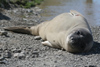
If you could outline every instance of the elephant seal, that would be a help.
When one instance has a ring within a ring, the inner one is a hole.
[[[65,13],[61,14],[49,21],[44,22],[39,24],[35,26],[29,27],[9,27],[3,28],[6,30],[15,32],[19,33],[23,33],[28,34],[39,36],[45,41],[41,43],[44,45],[46,45],[52,47],[58,48],[62,48],[69,52],[75,53],[80,52],[84,52],[88,51],[92,48],[93,44],[93,39],[91,30],[87,21],[80,13],[74,10],[72,10],[68,13]]]

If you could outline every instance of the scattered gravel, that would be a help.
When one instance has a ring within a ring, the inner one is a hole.
[[[87,53],[73,54],[66,51],[65,51],[58,49],[53,48],[41,45],[41,40],[37,40],[38,36],[37,38],[36,36],[34,40],[34,36],[29,35],[25,34],[20,34],[16,33],[8,32],[7,33],[8,36],[0,36],[0,67],[100,67],[100,33],[100,26],[91,26],[92,31],[93,33],[94,41],[94,45],[92,49],[88,52]],[[29,9],[19,8],[18,8],[10,10],[5,10],[1,13],[0,14],[0,30],[4,32],[3,27],[14,26],[32,26],[37,24],[41,22],[42,21],[41,18],[40,13],[43,11],[37,7],[34,8]]]

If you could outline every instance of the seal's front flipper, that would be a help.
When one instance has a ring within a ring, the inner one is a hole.
[[[48,46],[52,47],[52,45],[49,41],[45,41],[41,43],[43,44],[42,45]]]
[[[27,34],[31,34],[31,32],[30,27],[4,27],[4,30],[9,31],[10,31],[18,33]]]
[[[35,36],[34,39],[36,40],[40,40],[43,39],[39,36]]]

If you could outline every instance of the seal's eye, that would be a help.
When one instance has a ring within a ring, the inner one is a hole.
[[[79,31],[77,31],[76,34],[79,35],[82,33]]]

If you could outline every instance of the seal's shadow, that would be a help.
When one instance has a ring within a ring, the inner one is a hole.
[[[80,55],[100,54],[100,43],[98,43],[98,42],[94,41],[94,43],[92,49],[89,52],[82,53]],[[79,54],[78,55],[79,55]]]
[[[0,20],[10,20],[10,18],[6,16],[1,13],[0,14]]]
[[[100,43],[95,41],[94,42],[93,47],[90,51],[91,54],[100,54]]]

